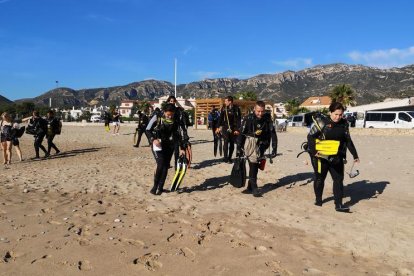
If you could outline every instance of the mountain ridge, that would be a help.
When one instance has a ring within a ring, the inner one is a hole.
[[[240,92],[251,91],[257,93],[257,98],[275,101],[284,101],[296,98],[301,101],[311,96],[327,95],[334,86],[345,83],[351,85],[356,93],[356,100],[359,105],[379,101],[391,97],[397,98],[414,96],[414,65],[409,65],[399,68],[382,69],[360,65],[351,65],[340,63],[320,65],[296,71],[290,70],[274,74],[260,74],[247,79],[229,78],[222,78],[208,79],[177,85],[177,96],[202,98],[223,97]],[[20,99],[15,102],[32,101],[38,105],[48,105],[51,97],[54,106],[83,106],[118,104],[123,100],[141,100],[145,99],[152,100],[164,95],[174,94],[174,85],[170,82],[159,80],[145,80],[117,86],[74,90],[70,88],[61,87],[46,92],[32,99]]]

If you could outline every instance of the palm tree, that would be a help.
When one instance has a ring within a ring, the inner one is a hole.
[[[300,105],[299,101],[295,98],[296,99],[293,99],[286,101],[285,108],[287,112],[291,115],[298,109]]]
[[[257,100],[257,94],[255,92],[249,91],[244,91],[242,92],[236,93],[235,96],[236,99],[240,99],[240,98],[244,100],[249,100],[253,101]]]
[[[350,85],[344,84],[339,85],[335,86],[329,94],[329,96],[332,100],[332,102],[338,102],[342,103],[345,107],[349,105],[353,106],[354,105],[356,104],[354,96],[355,92]]]
[[[140,104],[139,108],[140,110],[146,113],[148,112],[150,107],[151,107],[151,105],[149,101],[145,101],[145,100]]]

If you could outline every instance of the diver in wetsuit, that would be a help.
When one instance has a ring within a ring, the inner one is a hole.
[[[213,137],[213,143],[214,141],[213,148],[214,156],[218,155],[217,154],[217,149],[219,149],[220,157],[222,154],[222,141],[221,134],[217,132],[218,127],[219,129],[218,122],[218,121],[220,117],[220,112],[213,106],[211,110],[208,115],[208,120],[209,126],[212,131]]]
[[[307,137],[308,141],[309,152],[311,156],[312,165],[314,169],[315,177],[314,183],[315,201],[315,205],[322,206],[322,197],[325,181],[328,171],[331,175],[333,180],[333,188],[335,207],[336,211],[343,212],[349,212],[349,207],[344,206],[342,202],[343,195],[344,165],[344,161],[346,158],[346,150],[349,149],[355,162],[359,163],[359,158],[349,132],[349,126],[346,120],[342,118],[345,107],[340,103],[335,102],[330,105],[329,109],[330,113],[329,117],[321,116],[314,118],[314,122]],[[332,152],[326,156],[322,150],[318,150],[318,145],[322,145],[325,141]],[[337,146],[332,146],[333,143]]]
[[[272,141],[272,151],[271,156],[275,158],[277,151],[277,136],[270,114],[265,113],[265,103],[262,101],[257,101],[254,108],[254,112],[246,116],[243,121],[241,129],[241,133],[238,138],[238,145],[237,154],[240,155],[242,150],[249,161],[249,179],[247,189],[242,192],[245,193],[252,193],[256,197],[260,197],[261,195],[258,189],[257,182],[257,176],[259,168],[263,170],[265,160],[264,153],[269,147]],[[263,163],[262,167],[259,166]]]
[[[179,129],[179,122],[175,121],[175,115],[176,107],[172,104],[166,104],[163,111],[164,111],[162,116],[158,117],[156,124],[152,130],[147,130],[148,138],[149,136],[153,146],[152,149],[157,165],[154,177],[154,183],[153,187],[150,191],[151,194],[162,195],[164,184],[166,179],[172,156],[174,153],[176,142],[179,146],[181,155],[185,154],[185,145],[184,140]]]
[[[184,111],[181,107],[177,107],[176,104],[177,102],[175,97],[171,95],[172,96],[169,96],[166,102],[167,104],[171,104],[175,107],[174,118],[174,122],[179,126],[178,130],[185,143],[187,150],[191,151],[191,145],[189,142],[189,138],[188,134],[187,129],[186,115]],[[159,111],[158,112],[154,112],[146,128],[147,134],[149,130],[153,129],[154,125],[158,120],[159,117],[163,115],[163,113]],[[175,166],[176,166],[179,155],[180,146],[179,145],[177,141],[174,147],[175,163],[174,161]]]
[[[149,120],[148,121],[148,116],[147,118],[146,114],[145,114],[140,111],[138,111],[138,124],[137,129],[138,135],[136,145],[135,143],[134,147],[139,147],[139,146],[141,139],[143,132],[144,134]]]
[[[233,97],[228,95],[225,99],[225,107],[222,108],[219,119],[218,124],[219,128],[216,131],[217,134],[221,134],[224,140],[223,150],[224,152],[224,157],[223,161],[226,163],[232,163],[232,156],[234,149],[234,144],[237,138],[240,133],[241,117],[241,112],[239,107],[233,104]]]

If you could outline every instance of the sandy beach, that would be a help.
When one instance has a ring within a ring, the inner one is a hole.
[[[357,168],[361,174],[355,178],[345,177],[345,202],[351,206],[352,213],[339,213],[334,210],[331,179],[328,175],[324,193],[324,206],[313,206],[312,170],[306,154],[296,158],[307,131],[302,128],[289,128],[286,133],[278,133],[280,155],[259,174],[258,184],[264,197],[258,198],[245,194],[227,183],[231,167],[213,156],[211,131],[189,129],[193,148],[193,164],[185,177],[181,191],[154,196],[149,193],[153,183],[154,160],[144,137],[141,148],[131,147],[135,125],[122,124],[119,136],[111,136],[101,125],[89,124],[82,126],[64,125],[62,135],[55,137],[55,143],[63,153],[46,160],[32,161],[28,159],[34,156],[33,137],[25,134],[20,141],[25,161],[18,163],[14,148],[12,164],[1,168],[0,195],[0,275],[73,275],[77,273],[88,275],[414,275],[414,130],[351,129],[351,133],[361,160]],[[166,183],[166,189],[174,176],[171,168]],[[347,163],[345,171],[349,171],[351,165]]]

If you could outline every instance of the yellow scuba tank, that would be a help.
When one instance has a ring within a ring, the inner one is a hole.
[[[340,142],[341,141],[333,140],[324,140],[316,139],[315,149],[321,155],[329,156],[332,155],[337,155],[338,153]]]

